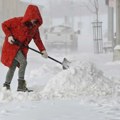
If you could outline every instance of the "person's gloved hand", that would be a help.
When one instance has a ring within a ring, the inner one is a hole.
[[[13,40],[15,39],[11,36],[8,37],[8,42],[11,44],[13,44],[15,40]]]
[[[46,50],[44,50],[41,52],[43,57],[46,58],[48,58],[48,54],[47,54]]]

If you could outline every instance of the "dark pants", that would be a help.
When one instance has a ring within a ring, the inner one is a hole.
[[[9,69],[6,76],[6,81],[7,83],[11,83],[15,70],[18,64],[21,66],[19,66],[18,75],[18,79],[20,80],[24,80],[25,71],[27,63],[27,62],[22,52],[20,51],[19,50],[14,60],[12,65]]]

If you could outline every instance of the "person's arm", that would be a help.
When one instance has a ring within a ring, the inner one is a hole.
[[[42,55],[44,58],[48,58],[48,55],[44,46],[40,37],[40,34],[38,29],[37,31],[33,38],[36,45],[42,54]]]
[[[33,38],[33,39],[36,45],[40,51],[46,50],[45,49],[45,48],[40,37],[40,34],[38,29]]]

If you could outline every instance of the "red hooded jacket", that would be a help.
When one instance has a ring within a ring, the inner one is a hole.
[[[1,57],[1,61],[4,65],[9,67],[11,66],[14,59],[19,49],[21,49],[21,50],[23,53],[26,59],[27,56],[28,48],[19,48],[21,47],[14,44],[10,44],[8,41],[8,37],[10,36],[14,36],[14,38],[18,40],[22,43],[26,45],[28,45],[32,39],[33,39],[36,45],[40,51],[46,50],[45,49],[45,48],[42,42],[40,37],[38,27],[39,29],[39,27],[42,23],[42,19],[41,15],[37,6],[33,5],[29,5],[27,8],[27,9],[24,16],[23,17],[19,17],[13,18],[2,23],[2,28],[6,36],[5,37],[4,43],[2,49]],[[37,24],[38,25],[35,25],[32,29],[28,28],[25,24],[25,22],[35,19],[38,21]]]

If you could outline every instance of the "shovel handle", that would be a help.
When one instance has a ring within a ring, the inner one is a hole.
[[[59,61],[49,56],[48,57],[48,58],[62,65],[62,62]]]
[[[17,40],[15,38],[14,44],[19,45],[17,46],[25,47],[33,51],[42,55],[43,55],[43,53],[32,48],[23,44]],[[59,61],[49,56],[48,57],[48,58],[62,65],[62,62]]]
[[[29,49],[42,55],[44,54],[28,46],[24,46]],[[48,57],[48,58],[60,64],[61,64],[63,63],[49,56]]]
[[[13,34],[12,34],[11,29],[10,29],[6,26],[9,30],[11,33],[15,41],[13,43],[21,47],[25,47],[29,49],[42,55],[42,53],[32,48],[21,43],[21,42],[14,38]],[[63,65],[63,63],[49,56],[48,57],[48,58],[62,65]]]

